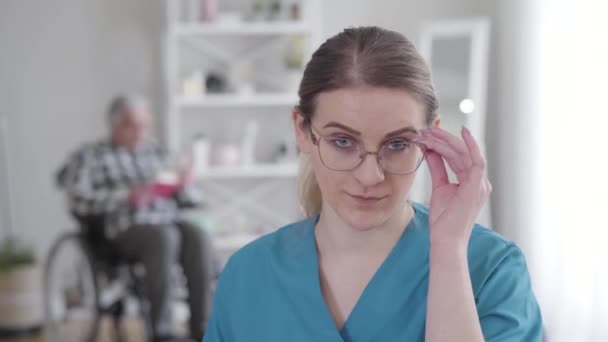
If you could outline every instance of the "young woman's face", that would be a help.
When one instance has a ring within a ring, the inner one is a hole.
[[[316,110],[313,116],[311,129],[304,127],[301,115],[294,115],[298,145],[302,153],[310,153],[314,171],[323,197],[323,210],[333,210],[343,221],[356,229],[365,230],[381,225],[398,212],[402,212],[407,202],[408,194],[415,177],[414,170],[422,159],[422,150],[411,141],[425,125],[424,106],[406,91],[394,89],[364,86],[360,87],[340,89],[323,93],[318,96]],[[359,164],[361,152],[380,152],[380,164],[376,154],[368,154]],[[411,173],[407,174],[397,174],[385,171],[387,169],[399,173]]]

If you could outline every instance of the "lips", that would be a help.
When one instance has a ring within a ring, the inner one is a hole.
[[[370,196],[356,195],[348,193],[347,193],[349,196],[359,202],[364,203],[376,203],[384,199],[389,196]]]

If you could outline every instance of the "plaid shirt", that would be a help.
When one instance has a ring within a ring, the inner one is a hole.
[[[130,189],[135,185],[154,181],[158,174],[169,165],[170,160],[167,152],[156,143],[148,143],[133,149],[117,146],[107,140],[87,145],[75,152],[59,172],[58,180],[60,187],[66,191],[70,208],[78,216],[101,215],[106,218],[106,234],[111,237],[133,225],[145,225],[170,224],[179,220],[179,208],[195,203],[193,190],[188,187],[181,190],[176,196],[169,198],[155,198],[145,205],[138,207],[129,207],[128,200]]]

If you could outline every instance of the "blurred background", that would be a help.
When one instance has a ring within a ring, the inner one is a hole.
[[[315,48],[329,37],[350,26],[376,25],[403,33],[415,43],[432,67],[444,124],[453,131],[466,124],[481,142],[489,163],[489,175],[494,187],[491,199],[478,220],[518,243],[524,251],[545,321],[547,341],[608,341],[608,273],[607,162],[605,86],[608,55],[605,41],[607,5],[603,1],[545,0],[382,0],[376,1],[354,0],[58,0],[51,2],[28,0],[0,0],[0,242],[15,235],[24,245],[23,263],[36,269],[20,286],[9,286],[0,266],[0,327],[16,328],[40,321],[42,309],[27,309],[19,319],[6,312],[44,302],[38,280],[42,276],[51,247],[63,232],[78,230],[54,181],[55,172],[78,146],[108,136],[106,112],[108,102],[118,93],[142,94],[150,100],[154,136],[174,153],[193,156],[195,180],[205,206],[186,214],[210,232],[222,260],[248,241],[301,217],[296,197],[297,160],[290,120],[291,109],[297,102],[297,87],[303,68]],[[428,197],[428,181],[423,168],[412,196],[423,203]]]

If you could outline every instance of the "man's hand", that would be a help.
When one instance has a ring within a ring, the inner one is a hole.
[[[133,186],[130,191],[128,198],[128,202],[130,207],[139,207],[144,206],[148,204],[153,200],[155,196],[152,184],[146,184],[141,184]]]
[[[185,187],[189,185],[193,182],[193,163],[191,158],[185,160],[181,163],[178,178],[178,184],[180,188],[180,189]]]

